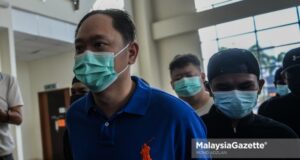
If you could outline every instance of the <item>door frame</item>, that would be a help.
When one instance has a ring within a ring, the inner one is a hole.
[[[43,159],[47,160],[51,160],[53,159],[52,142],[51,133],[50,122],[50,117],[48,111],[48,101],[47,94],[51,92],[58,91],[63,91],[64,93],[64,105],[66,106],[66,110],[67,110],[70,104],[70,88],[63,88],[61,89],[57,89],[49,91],[38,92],[39,107],[40,117],[40,124],[42,136],[42,141],[43,155]]]

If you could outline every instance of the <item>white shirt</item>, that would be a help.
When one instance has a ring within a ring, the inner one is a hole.
[[[9,107],[19,106],[23,106],[23,101],[19,87],[16,79],[13,77],[9,75],[0,72],[0,108],[1,110],[6,112],[7,111]],[[12,153],[14,148],[14,144],[11,133],[10,132],[8,123],[1,123],[0,121],[0,156],[4,156]]]

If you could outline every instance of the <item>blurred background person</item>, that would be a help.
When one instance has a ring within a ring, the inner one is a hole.
[[[205,73],[201,69],[200,62],[197,56],[190,54],[186,54],[182,55],[176,55],[169,65],[170,74],[171,78],[171,82],[172,87],[178,96],[183,100],[187,102],[195,109],[196,113],[200,116],[208,113],[213,103],[213,99],[206,90],[204,85],[205,79]]]
[[[285,74],[282,74],[283,68],[281,67],[277,69],[275,73],[274,81],[274,85],[276,89],[276,97],[281,96],[283,96],[289,93],[290,91],[288,87],[286,78]]]
[[[72,81],[71,96],[70,101],[70,105],[77,100],[81,98],[86,95],[89,91],[89,88],[81,82],[75,77],[74,77]],[[64,152],[64,156],[66,160],[73,160],[71,149],[69,142],[68,130],[66,129],[63,136]]]
[[[300,127],[299,123],[300,119],[300,47],[291,50],[287,52],[284,58],[283,63],[283,69],[282,73],[285,75],[289,90],[291,91],[291,93],[277,98],[271,99],[267,101],[262,104],[258,113],[262,115],[266,116],[283,123],[291,127],[299,136],[300,134]]]

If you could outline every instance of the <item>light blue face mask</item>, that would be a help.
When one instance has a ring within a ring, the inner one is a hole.
[[[245,91],[233,90],[231,91],[219,91],[213,92],[214,98],[214,102],[217,108],[223,113],[227,116],[233,119],[240,119],[244,117],[250,113],[255,106],[257,102],[258,91]]]
[[[277,93],[281,96],[285,95],[289,93],[290,93],[290,91],[288,87],[288,85],[276,85],[276,93]]]
[[[179,80],[174,82],[174,89],[178,96],[183,97],[188,97],[193,96],[200,92],[202,88],[199,76],[195,76],[193,77],[183,77],[183,78]]]
[[[100,92],[104,90],[110,86],[118,77],[121,74],[128,68],[128,65],[119,73],[116,72],[114,68],[115,66],[114,61],[115,57],[116,57],[124,51],[129,45],[129,44],[124,47],[124,48],[114,55],[114,53],[112,52],[93,52],[88,50],[81,54],[75,56],[75,64],[73,70],[74,73],[77,79],[83,83],[93,92]]]

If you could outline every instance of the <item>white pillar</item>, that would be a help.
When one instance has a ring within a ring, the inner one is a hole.
[[[9,8],[0,8],[1,17],[0,22],[1,26],[0,27],[0,71],[14,76],[17,77],[16,66],[15,49],[14,38],[14,34],[12,25],[11,6],[7,7]],[[19,160],[23,160],[23,151],[22,136],[21,127],[19,126],[14,126],[10,128],[13,135],[15,141],[16,147],[14,154],[15,159]],[[3,19],[1,18],[4,17]]]
[[[138,58],[140,75],[148,82],[153,85],[157,87],[161,87],[160,78],[160,68],[159,66],[156,45],[153,39],[152,34],[152,12],[151,1],[149,0],[133,0],[133,13],[137,31],[137,39],[139,43],[140,47],[139,55]]]

